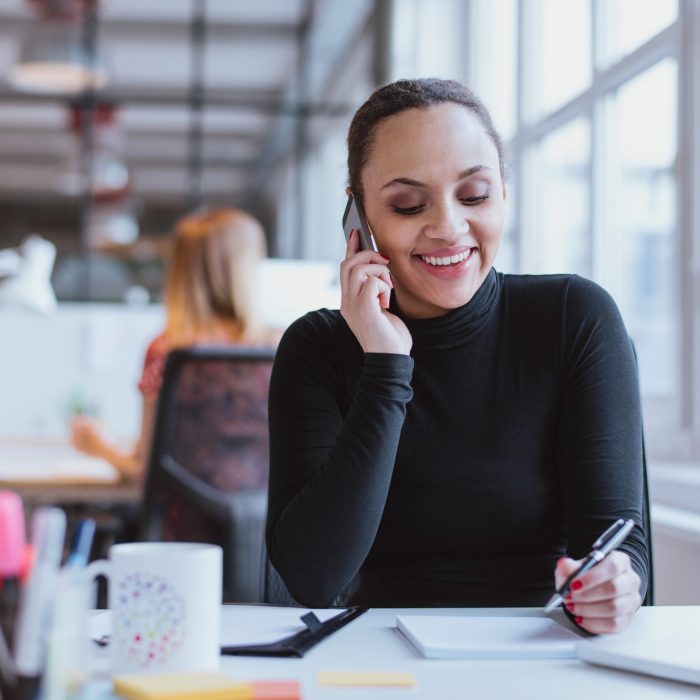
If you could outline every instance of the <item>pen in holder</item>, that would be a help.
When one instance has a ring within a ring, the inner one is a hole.
[[[31,576],[22,590],[14,638],[15,665],[18,678],[18,698],[33,698],[40,678],[44,671],[46,659],[46,637],[50,622],[55,595],[58,572],[63,551],[66,523],[65,513],[57,508],[38,508],[32,519],[32,543],[35,553],[35,561]]]
[[[86,678],[86,666],[85,661],[89,656],[89,641],[86,633],[88,613],[93,595],[92,582],[85,567],[76,567],[66,566],[60,572],[56,588],[55,602],[47,642],[46,667],[42,682],[42,696],[56,700],[73,697],[79,692]]]

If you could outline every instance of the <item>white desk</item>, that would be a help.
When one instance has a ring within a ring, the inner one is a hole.
[[[40,437],[36,438],[0,438],[0,482],[24,484],[92,484],[109,485],[119,481],[119,473],[105,460],[83,454],[70,445],[67,440]]]
[[[141,488],[139,484],[122,482],[117,471],[104,460],[81,454],[64,440],[47,438],[0,438],[0,489],[10,489],[20,494],[29,510],[39,505],[55,505],[135,503],[139,500]]]
[[[699,686],[680,683],[593,666],[577,660],[426,660],[419,656],[395,630],[396,614],[465,615],[541,615],[537,609],[373,609],[354,621],[315,647],[302,659],[270,659],[250,657],[222,657],[221,671],[237,680],[299,680],[302,685],[302,696],[305,700],[376,699],[484,700],[659,700],[700,697]],[[417,683],[413,688],[337,688],[317,685],[315,672],[336,670],[374,671],[411,671]],[[642,609],[639,614],[664,615],[664,607]],[[227,612],[224,619],[235,620],[235,613]],[[559,620],[566,620],[559,611]]]

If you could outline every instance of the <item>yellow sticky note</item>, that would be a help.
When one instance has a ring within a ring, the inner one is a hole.
[[[394,686],[409,687],[413,686],[415,682],[413,674],[408,672],[392,672],[320,671],[317,674],[317,681],[319,685],[331,686]]]
[[[252,700],[254,693],[251,684],[234,682],[226,676],[216,673],[172,673],[168,674],[134,674],[115,677],[113,685],[114,693],[129,700]]]

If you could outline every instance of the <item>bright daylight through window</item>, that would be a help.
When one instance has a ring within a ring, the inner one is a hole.
[[[692,248],[692,203],[682,210],[682,187],[692,188],[690,178],[679,181],[678,154],[683,148],[681,109],[695,96],[679,92],[678,85],[690,69],[692,51],[684,50],[682,11],[691,12],[692,3],[674,0],[473,0],[471,16],[474,44],[468,81],[491,109],[509,147],[512,169],[510,181],[511,215],[505,267],[497,260],[499,270],[527,273],[573,272],[592,278],[613,294],[637,348],[648,441],[653,454],[687,459],[698,442],[696,413],[700,408],[697,384],[688,380],[699,367],[687,351],[697,333],[696,309],[681,291],[685,279],[693,279],[692,269],[684,270],[681,250]]]

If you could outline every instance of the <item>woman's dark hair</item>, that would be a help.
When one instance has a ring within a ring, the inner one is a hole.
[[[494,127],[488,110],[474,93],[457,81],[432,78],[423,79],[403,79],[376,89],[355,114],[351,123],[348,134],[348,165],[349,187],[358,198],[363,199],[361,180],[361,173],[368,160],[377,126],[383,119],[411,108],[423,108],[442,103],[452,103],[464,106],[474,114],[497,149],[501,176],[505,179],[505,159],[502,141]]]

